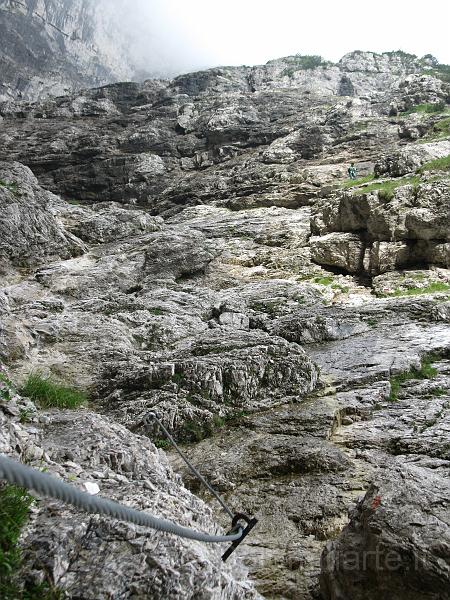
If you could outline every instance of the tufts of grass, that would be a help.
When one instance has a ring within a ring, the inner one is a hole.
[[[12,485],[5,485],[0,490],[0,599],[5,600],[58,600],[62,597],[60,591],[51,588],[45,583],[37,585],[28,582],[24,584],[20,572],[22,565],[22,557],[19,542],[21,532],[28,519],[29,511],[35,500],[26,490]]]
[[[378,323],[378,320],[375,318],[373,318],[369,317],[366,321],[367,324],[371,327],[376,327]]]
[[[21,391],[22,395],[29,397],[43,408],[49,408],[54,407],[63,409],[67,408],[72,409],[79,407],[87,402],[87,397],[85,393],[77,389],[65,386],[55,381],[49,377],[45,377],[39,373],[31,373]]]
[[[334,278],[329,276],[325,276],[323,277],[315,277],[313,280],[314,283],[327,286],[332,284],[334,282]]]
[[[341,187],[345,189],[350,188],[364,184],[374,180],[374,174],[372,174],[353,180],[348,180],[342,183]]]
[[[397,289],[393,292],[389,294],[385,294],[384,296],[394,297],[407,296],[411,296],[441,292],[450,292],[450,284],[438,282],[434,282],[425,287],[415,287],[407,289]]]
[[[10,485],[6,485],[0,491],[0,598],[16,598],[14,594],[18,592],[17,582],[15,576],[21,565],[21,555],[18,543],[21,531],[27,520],[30,508],[33,502],[33,498],[23,489]]]
[[[394,196],[395,190],[400,187],[408,185],[416,186],[420,183],[420,179],[417,175],[412,177],[402,178],[401,179],[385,181],[385,182],[374,183],[364,188],[359,189],[352,192],[356,195],[366,194],[374,191],[378,191],[378,194],[381,199],[387,201],[391,200]]]
[[[227,425],[233,425],[238,424],[241,418],[248,414],[243,410],[241,411],[234,412],[223,417],[215,415],[211,421],[201,423],[190,420],[185,421],[183,425],[184,434],[188,439],[189,441],[198,442],[202,441],[202,440],[212,436],[216,432]]]
[[[409,380],[416,380],[431,379],[437,375],[437,370],[432,365],[432,358],[426,358],[422,360],[421,368],[419,370],[414,368],[407,372],[394,376],[390,378],[391,391],[388,400],[392,402],[397,401],[399,392],[403,383]]]
[[[440,170],[445,171],[450,170],[450,155],[439,159],[433,160],[424,164],[417,172],[422,173],[428,171]]]
[[[331,285],[331,288],[335,290],[338,290],[344,293],[348,293],[350,289],[348,286],[344,286],[336,283]]]
[[[408,115],[414,113],[425,113],[429,114],[445,112],[446,106],[444,102],[440,102],[438,103],[429,103],[419,104],[412,107],[408,110],[404,112],[400,113],[400,115]]]
[[[448,389],[442,387],[438,387],[431,390],[430,389],[430,393],[432,396],[439,397],[444,396],[448,394]]]

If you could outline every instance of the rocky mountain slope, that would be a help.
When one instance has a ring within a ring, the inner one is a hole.
[[[2,41],[0,51],[0,100],[17,98],[30,99],[66,94],[80,89],[132,78],[136,74],[126,50],[125,41],[114,27],[105,3],[86,0],[0,0],[0,37]]]
[[[2,450],[38,465],[41,457],[51,471],[78,484],[97,479],[103,494],[210,531],[215,526],[208,508],[184,488],[171,469],[182,473],[184,484],[214,508],[215,521],[227,529],[228,521],[175,457],[153,447],[165,445],[159,431],[143,425],[148,410],[155,410],[194,462],[236,510],[256,515],[260,521],[227,570],[221,571],[218,550],[148,535],[141,530],[94,519],[86,532],[86,519],[53,502],[40,501],[22,539],[27,577],[45,578],[70,597],[240,598],[255,597],[300,599],[447,599],[450,568],[449,470],[450,216],[450,88],[431,59],[420,60],[402,53],[375,54],[354,52],[334,66],[311,57],[287,57],[260,67],[223,68],[185,75],[168,82],[123,83],[35,103],[8,101],[0,105],[0,257],[0,357],[19,388],[31,371],[42,371],[89,392],[89,408],[77,413],[29,408],[28,422],[21,423],[21,397],[3,393]],[[120,576],[131,562],[147,566],[136,570],[125,587]],[[103,569],[89,570],[90,552],[101,553]],[[349,162],[357,164],[359,180],[347,181]],[[95,596],[86,588],[86,569],[97,591]],[[47,550],[45,558],[33,550],[41,543]]]

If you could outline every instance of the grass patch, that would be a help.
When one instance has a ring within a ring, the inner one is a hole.
[[[405,178],[395,180],[391,180],[372,184],[364,188],[353,191],[354,195],[360,195],[370,193],[377,190],[380,199],[387,201],[391,200],[394,196],[395,190],[400,187],[408,185],[418,186],[420,182],[420,178],[416,176]]]
[[[375,178],[374,174],[371,174],[364,177],[358,178],[354,180],[348,180],[342,183],[341,187],[345,189],[361,185],[367,183],[371,181]]]
[[[437,139],[444,138],[450,135],[450,117],[441,120],[434,124],[430,132],[422,142],[426,143],[431,139]]]
[[[329,276],[325,276],[323,277],[315,277],[313,280],[314,283],[327,286],[332,284],[334,282],[334,278]]]
[[[5,600],[57,600],[63,597],[58,590],[53,590],[46,584],[35,585],[29,582],[24,583],[20,572],[22,565],[22,557],[19,542],[21,532],[28,519],[29,511],[35,500],[26,490],[12,485],[4,485],[0,490],[0,599]]]
[[[413,380],[431,379],[437,375],[437,370],[432,365],[432,358],[426,358],[422,360],[421,368],[419,370],[414,368],[407,372],[399,374],[390,378],[391,391],[388,400],[392,402],[397,401],[399,392],[402,386],[406,381]]]
[[[335,283],[336,284],[332,284],[331,287],[332,289],[340,291],[344,293],[348,293],[350,289],[349,287],[339,284]]]
[[[393,292],[389,294],[383,294],[384,297],[389,297],[412,296],[431,293],[444,292],[450,292],[450,284],[443,283],[439,282],[434,282],[425,287],[415,287],[407,289],[397,289]]]
[[[419,168],[417,172],[420,173],[427,172],[425,171],[441,170],[445,171],[450,170],[450,155],[439,159],[432,160],[426,163]]]
[[[45,377],[38,373],[31,373],[21,391],[22,395],[29,397],[43,408],[48,408],[55,407],[63,409],[67,408],[72,409],[79,407],[87,402],[87,397],[85,393],[74,388],[65,386],[53,380],[49,377]]]
[[[437,103],[429,103],[419,104],[412,107],[406,111],[398,114],[402,115],[407,115],[415,113],[424,113],[429,114],[445,112],[446,106],[444,102]]]
[[[448,389],[440,387],[438,387],[431,390],[430,389],[430,393],[432,396],[439,397],[447,395],[448,391]]]

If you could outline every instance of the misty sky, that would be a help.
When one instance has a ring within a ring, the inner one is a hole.
[[[431,53],[444,63],[450,63],[449,25],[450,21],[450,3],[439,0],[418,5],[400,0],[380,0],[372,2],[311,0],[307,2],[298,0],[107,0],[107,6],[115,2],[119,9],[121,26],[132,32],[131,49],[141,66],[147,70],[157,69],[174,72],[187,71],[217,65],[247,65],[262,64],[273,58],[294,54],[320,54],[326,59],[336,61],[351,50],[370,50],[379,52],[399,49],[419,55]]]

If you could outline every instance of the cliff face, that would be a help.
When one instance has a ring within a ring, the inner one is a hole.
[[[90,0],[0,0],[0,71],[1,75],[0,99],[14,98],[18,97],[35,99],[49,95],[61,95],[82,88],[95,86],[132,77],[133,72],[121,47],[121,42],[114,33],[111,22],[106,19],[103,3]]]
[[[4,451],[38,466],[42,456],[51,470],[77,485],[95,478],[105,495],[151,508],[178,522],[188,510],[187,524],[198,521],[208,530],[214,526],[199,501],[187,493],[151,442],[161,445],[161,433],[142,424],[147,411],[155,410],[195,463],[235,510],[255,514],[260,522],[237,551],[261,595],[271,598],[343,600],[365,598],[440,600],[447,597],[450,532],[448,498],[450,382],[449,159],[449,86],[412,56],[354,52],[333,66],[308,57],[286,57],[258,67],[220,68],[180,76],[171,81],[120,83],[35,103],[11,101],[0,104],[0,358],[19,385],[35,369],[87,390],[92,404],[75,418],[71,412],[35,410],[25,399],[2,397],[0,443]],[[45,578],[72,597],[90,597],[85,584],[87,570],[97,597],[242,598],[255,596],[236,564],[226,573],[217,565],[218,551],[158,538],[149,548],[139,531],[95,519],[87,531],[80,516],[43,500],[22,541],[28,578]],[[193,493],[204,492],[171,454],[168,458]],[[92,571],[89,562],[97,551],[102,557],[102,569]],[[359,179],[349,182],[346,168],[354,162]],[[130,562],[146,566],[118,577]],[[168,498],[179,493],[183,501],[175,506]],[[30,414],[20,423],[23,402]]]

